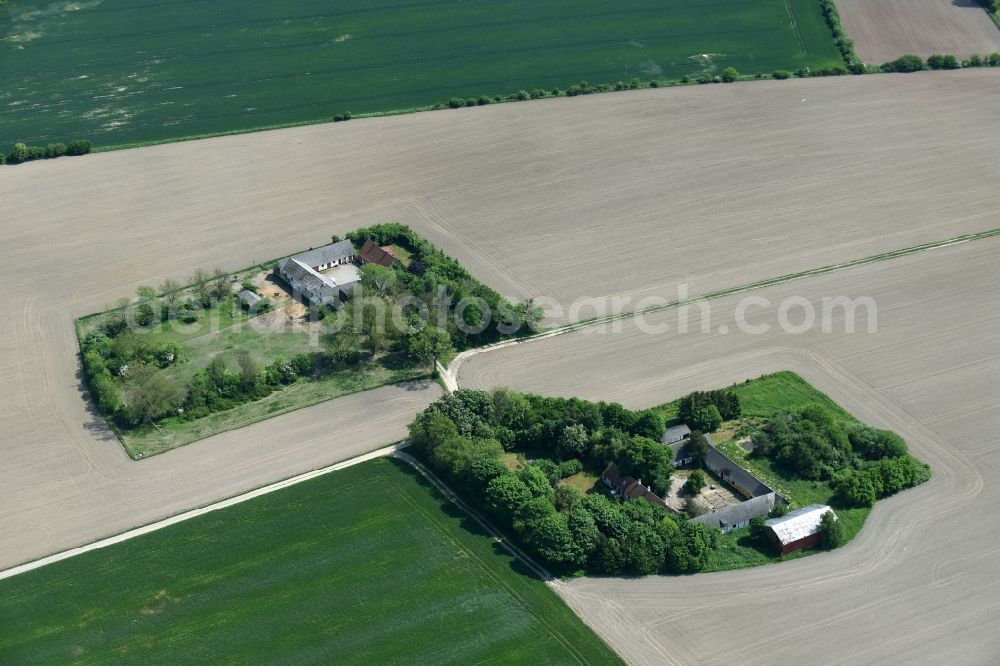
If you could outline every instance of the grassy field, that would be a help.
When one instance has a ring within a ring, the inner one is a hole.
[[[853,416],[823,393],[817,390],[793,372],[779,372],[736,385],[731,388],[740,396],[745,423],[759,422],[778,410],[799,408],[812,404],[819,404],[840,420],[856,420]],[[716,446],[729,457],[751,471],[789,501],[794,509],[816,503],[833,505],[833,490],[828,482],[802,479],[776,466],[768,459],[748,456],[746,451],[737,444],[740,422],[726,423],[713,437]],[[713,553],[706,571],[716,571],[742,568],[792,559],[817,553],[815,549],[802,550],[782,557],[754,544],[749,534],[749,529],[745,528],[721,535],[718,549]],[[846,541],[852,539],[861,529],[870,512],[870,508],[848,508],[833,506],[845,529]],[[673,402],[657,408],[669,420],[677,415],[677,403]]]
[[[518,563],[402,462],[378,459],[140,537],[0,582],[0,663],[339,663],[620,663],[616,656],[539,580],[521,571]]]
[[[18,0],[0,5],[0,56],[4,63],[5,85],[1,93],[0,144],[5,150],[15,141],[40,144],[80,137],[89,138],[100,148],[327,120],[342,112],[373,113],[426,107],[454,96],[504,95],[531,88],[565,88],[581,80],[604,84],[632,78],[670,80],[734,67],[746,73],[842,64],[816,0],[569,0],[488,2],[484,0],[347,0],[333,4],[325,0],[206,2],[137,3],[118,0],[57,3]]]

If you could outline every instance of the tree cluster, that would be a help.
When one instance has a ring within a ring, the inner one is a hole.
[[[644,501],[626,501],[597,493],[585,494],[558,481],[585,469],[597,474],[609,462],[617,462],[623,473],[639,477],[653,485],[670,480],[670,450],[658,443],[664,429],[662,418],[654,414],[632,412],[615,403],[593,403],[575,399],[548,398],[500,389],[492,392],[463,390],[444,396],[421,413],[410,426],[412,448],[469,501],[489,512],[500,524],[513,532],[529,551],[557,572],[586,571],[610,574],[691,573],[704,567],[718,537],[713,529],[671,515]],[[515,472],[508,469],[500,456],[515,449],[534,458],[527,466]]]
[[[366,264],[362,269],[363,298],[376,300],[367,302],[369,307],[391,309],[394,303],[406,302],[404,327],[384,325],[387,349],[407,352],[428,361],[449,351],[442,341],[442,330],[455,350],[461,350],[497,341],[505,337],[536,332],[543,313],[530,301],[514,306],[495,291],[479,282],[458,262],[415,233],[405,225],[390,223],[360,229],[347,235],[358,247],[368,238],[380,246],[397,245],[411,254],[408,268],[397,262],[391,267]],[[423,328],[440,329],[418,335]]]
[[[905,73],[919,71],[927,69],[944,70],[959,69],[965,67],[1000,67],[1000,53],[994,53],[987,56],[976,54],[971,55],[968,60],[963,61],[952,55],[944,55],[936,54],[928,57],[926,61],[916,55],[908,54],[882,65],[881,70],[885,72],[900,72]]]
[[[878,499],[924,482],[930,477],[929,467],[911,457],[903,440],[894,433],[853,422],[844,424],[818,405],[811,405],[800,410],[776,412],[760,432],[753,435],[754,454],[767,457],[806,479],[831,481],[839,500],[850,506],[871,506]]]
[[[29,146],[23,143],[16,143],[8,154],[4,157],[0,153],[0,163],[13,165],[36,160],[57,158],[63,156],[71,156],[87,154],[91,152],[92,147],[90,141],[78,139],[65,143],[52,143],[45,146]]]
[[[677,420],[687,425],[694,431],[707,432],[713,432],[718,429],[722,422],[739,418],[742,413],[742,408],[739,398],[733,391],[724,389],[704,392],[694,392],[679,399]]]

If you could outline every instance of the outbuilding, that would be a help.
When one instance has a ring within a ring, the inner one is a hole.
[[[814,504],[793,511],[782,517],[765,520],[765,531],[768,538],[778,552],[782,555],[818,545],[821,539],[821,522],[824,515],[828,512],[833,513],[829,505]]]

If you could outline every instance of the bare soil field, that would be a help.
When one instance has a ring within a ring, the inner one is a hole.
[[[881,64],[905,54],[916,54],[925,57],[934,54],[952,54],[964,59],[973,54],[987,54],[1000,51],[1000,31],[977,0],[836,0],[846,32],[854,40],[856,53],[868,64]]]
[[[676,284],[689,283],[692,294],[996,226],[1000,202],[1000,117],[985,112],[1000,91],[993,72],[968,71],[692,87],[502,105],[299,128],[28,164],[0,169],[0,194],[7,212],[0,230],[0,311],[0,567],[16,564],[344,458],[402,437],[410,417],[439,395],[439,388],[387,388],[326,403],[136,463],[131,463],[82,398],[72,320],[112,303],[141,285],[186,278],[198,267],[233,270],[311,246],[365,223],[404,221],[510,298],[676,295]],[[480,384],[512,383],[643,404],[766,371],[795,368],[861,417],[910,435],[920,456],[937,466],[934,482],[875,511],[875,523],[843,553],[761,571],[767,589],[717,575],[668,583],[691,594],[676,601],[627,582],[610,594],[643,596],[651,632],[664,625],[685,650],[714,625],[716,640],[695,646],[717,662],[728,644],[749,654],[813,649],[811,623],[839,623],[823,639],[845,638],[856,614],[901,597],[872,597],[796,623],[786,600],[806,597],[817,575],[847,585],[859,566],[891,574],[874,589],[894,594],[981,595],[995,578],[960,577],[990,563],[979,545],[997,542],[990,520],[974,535],[961,515],[955,535],[970,541],[961,558],[942,558],[931,579],[910,578],[896,563],[924,544],[896,533],[927,535],[926,494],[936,507],[989,506],[989,491],[969,487],[996,459],[965,459],[950,452],[960,444],[978,452],[996,425],[993,346],[997,330],[981,300],[996,270],[986,259],[942,275],[941,254],[928,254],[891,278],[911,291],[884,316],[903,316],[898,334],[858,352],[856,338],[802,339],[799,347],[708,336],[673,347],[660,340],[654,352],[632,337],[569,336],[545,343],[533,369],[470,365]],[[979,620],[969,620],[963,605],[943,618],[928,612],[925,639],[949,631],[981,654],[992,607],[984,600]],[[876,407],[887,390],[927,421],[921,428]],[[845,354],[882,388],[830,369]],[[569,586],[582,600],[593,581]],[[741,609],[752,598],[758,606],[746,622]],[[782,598],[784,574],[798,587]],[[934,290],[954,290],[953,298],[925,296]],[[850,642],[858,649],[877,648],[879,641]],[[916,604],[899,617],[917,621]],[[821,575],[811,561],[830,562]],[[773,612],[755,612],[773,600]]]
[[[871,296],[878,304],[878,332],[845,334],[842,320],[826,335],[819,329],[796,336],[778,331],[775,310],[751,310],[750,322],[771,324],[769,334],[719,333],[720,324],[732,325],[738,296],[712,302],[712,334],[643,334],[635,322],[623,324],[621,334],[584,331],[481,354],[466,361],[459,378],[465,387],[507,385],[517,389],[595,399],[619,399],[633,409],[661,403],[693,389],[717,387],[781,369],[792,369],[862,420],[902,433],[917,456],[931,464],[935,476],[925,485],[878,504],[860,535],[844,549],[811,558],[749,570],[674,578],[582,579],[556,586],[568,603],[631,664],[917,663],[992,663],[1000,652],[1000,603],[997,599],[1000,562],[995,556],[1000,528],[990,517],[1000,508],[1000,491],[995,484],[1000,468],[995,442],[1000,423],[1000,352],[1000,312],[995,308],[1000,240],[987,239],[754,292],[778,304],[784,297]],[[663,313],[646,318],[649,324],[675,323],[675,314]],[[857,330],[866,331],[863,316]]]

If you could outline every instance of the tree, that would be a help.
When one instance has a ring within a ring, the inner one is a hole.
[[[487,504],[495,514],[509,520],[532,498],[531,492],[521,479],[512,473],[505,473],[491,480],[488,485],[485,493]]]
[[[244,392],[250,392],[255,388],[260,374],[259,368],[250,352],[246,350],[239,350],[236,355],[237,363],[240,369],[240,385]]]
[[[721,425],[723,420],[718,408],[714,405],[707,406],[698,408],[692,413],[691,420],[689,424],[692,429],[704,432],[715,432]]]
[[[560,436],[557,449],[560,456],[564,459],[578,459],[586,456],[589,448],[589,436],[585,427],[580,424],[574,424],[565,427]]]
[[[692,465],[696,468],[704,467],[709,450],[709,445],[707,437],[700,431],[694,430],[690,436],[690,452],[692,459]]]
[[[30,156],[28,148],[25,143],[15,143],[13,148],[6,158],[7,164],[20,164],[30,159]]]
[[[584,494],[576,487],[566,484],[558,483],[554,489],[554,503],[557,510],[563,512],[569,512],[577,506],[582,501]]]
[[[87,154],[91,152],[92,146],[91,142],[89,140],[81,139],[76,139],[69,142],[66,149],[66,154],[71,156]]]
[[[436,326],[426,326],[410,336],[407,342],[408,353],[415,358],[426,363],[430,363],[434,368],[441,357],[454,353],[454,346],[446,330]]]
[[[126,399],[130,417],[134,423],[149,424],[177,410],[183,400],[183,390],[179,384],[169,379],[161,372],[152,367],[140,364],[131,369],[126,387]]]
[[[551,502],[554,496],[554,491],[548,477],[542,469],[536,466],[532,465],[524,468],[518,472],[518,476],[534,497],[539,497],[547,499]]]
[[[221,355],[216,355],[210,362],[206,369],[206,374],[208,378],[218,391],[222,391],[225,387],[227,375],[227,369],[226,364]]]
[[[925,62],[918,55],[908,54],[903,56],[893,61],[882,64],[881,69],[886,72],[899,72],[903,73],[920,71],[926,69]]]
[[[213,271],[210,291],[211,295],[220,302],[231,294],[232,279],[230,275],[218,268]]]
[[[516,306],[515,311],[517,315],[521,330],[530,333],[534,333],[539,330],[539,326],[544,316],[544,312],[542,308],[534,303],[534,299],[529,299]]]
[[[360,274],[361,272],[360,282],[363,288],[379,293],[383,297],[388,297],[396,291],[398,281],[398,277],[396,272],[393,268],[371,263],[366,263],[361,267]]]
[[[765,519],[763,516],[758,516],[751,519],[749,525],[749,533],[752,541],[759,546],[767,546],[767,541]]]
[[[696,469],[689,474],[685,487],[690,494],[697,495],[704,487],[706,483],[704,475],[700,470]]]
[[[167,279],[160,285],[159,289],[163,302],[167,308],[169,317],[175,316],[179,302],[181,285],[176,281],[171,279]]]
[[[827,511],[822,515],[820,526],[820,544],[823,549],[830,550],[840,547],[845,542],[845,536],[842,524],[832,511]]]
[[[896,458],[906,455],[908,451],[905,441],[898,435],[890,431],[877,429],[861,424],[854,424],[847,429],[848,438],[853,451],[867,460],[877,460],[885,458]]]
[[[208,307],[211,302],[211,286],[209,282],[211,278],[209,274],[203,269],[196,270],[191,279],[193,292],[200,304],[204,307]]]
[[[335,363],[348,365],[356,363],[359,359],[362,348],[361,334],[356,326],[353,317],[347,312],[342,310],[333,317],[328,317],[325,323],[327,329],[322,336],[321,340],[329,359]]]
[[[739,76],[739,72],[733,67],[727,67],[722,71],[721,77],[723,82],[730,83],[738,80]]]

